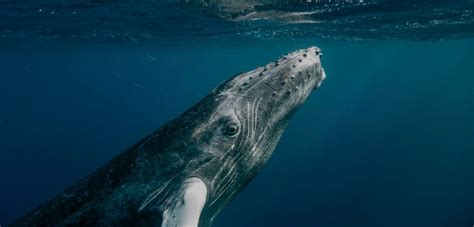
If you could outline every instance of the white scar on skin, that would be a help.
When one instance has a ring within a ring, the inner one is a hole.
[[[203,181],[198,178],[194,177],[186,180],[182,187],[182,192],[177,203],[172,206],[163,212],[163,219],[161,227],[197,227],[199,223],[200,216],[207,199],[207,189]]]

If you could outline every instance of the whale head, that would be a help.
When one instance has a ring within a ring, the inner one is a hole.
[[[207,185],[209,193],[207,206],[203,215],[207,214],[208,218],[203,217],[202,221],[211,223],[216,214],[255,176],[270,156],[291,117],[295,112],[305,101],[313,90],[319,87],[326,76],[321,64],[321,50],[315,46],[287,54],[275,61],[251,71],[234,76],[219,86],[199,104],[191,112],[205,115],[206,121],[194,128],[193,133],[199,151],[212,157],[193,170],[193,174],[201,178]]]
[[[264,153],[259,146],[272,144],[276,135],[280,135],[293,114],[305,101],[313,90],[318,89],[326,76],[321,64],[321,50],[315,47],[296,51],[281,57],[277,60],[257,69],[235,76],[222,84],[211,93],[215,101],[220,104],[213,114],[223,123],[219,132],[231,142],[233,151],[239,156],[246,152],[256,157]]]
[[[253,156],[241,165],[252,165],[254,161],[258,163],[265,155],[268,150],[273,150],[265,147],[272,147],[278,140],[289,120],[294,113],[305,101],[313,90],[319,88],[326,75],[321,65],[321,50],[315,46],[306,49],[298,50],[283,56],[275,61],[251,71],[234,76],[215,89],[209,96],[215,104],[208,122],[203,125],[205,129],[195,131],[210,136],[208,142],[202,144],[217,145],[218,149],[212,147],[207,150],[216,150],[225,157],[235,162],[241,160],[233,158],[245,155]]]
[[[199,224],[205,226],[211,225],[217,215],[250,181],[259,171],[266,162],[272,153],[291,117],[295,112],[305,101],[314,89],[319,87],[325,78],[325,73],[321,65],[321,50],[315,46],[287,54],[268,64],[248,72],[239,74],[227,80],[215,89],[201,101],[164,127],[148,142],[144,149],[150,151],[144,160],[162,160],[158,163],[150,161],[146,168],[148,172],[159,171],[165,174],[179,175],[178,180],[195,177],[201,179],[207,187],[207,199]],[[174,188],[170,187],[170,193],[174,194]],[[167,190],[162,190],[162,194],[166,195]],[[154,150],[163,150],[155,153]],[[163,166],[168,167],[164,171]]]

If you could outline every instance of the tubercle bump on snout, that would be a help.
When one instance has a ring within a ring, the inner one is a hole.
[[[268,97],[278,98],[284,95],[306,91],[305,85],[313,84],[310,90],[316,89],[321,85],[321,81],[325,79],[325,75],[321,65],[322,50],[317,47],[313,46],[308,48],[294,51],[286,55],[281,56],[276,60],[254,70],[249,72],[240,74],[234,78],[232,85],[227,92],[235,92],[242,95],[253,89],[258,90],[263,88],[272,90],[268,93]],[[255,86],[257,85],[264,85],[262,86]]]

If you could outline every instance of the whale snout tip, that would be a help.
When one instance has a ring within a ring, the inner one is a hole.
[[[319,76],[319,79],[313,89],[313,91],[317,89],[321,86],[323,82],[326,78],[327,76],[325,71],[323,67],[322,68],[321,59],[323,55],[323,54],[321,49],[315,46],[312,46],[304,50],[304,51],[306,54],[313,53],[315,57],[313,59],[314,62],[312,63],[316,65],[317,74],[318,72]]]
[[[322,55],[322,51],[319,47],[315,46],[312,46],[306,49],[304,49],[304,52],[307,53],[311,52],[316,54],[318,56],[322,56],[323,54]]]
[[[312,63],[316,64],[320,64],[320,60],[321,60],[323,54],[321,49],[315,46],[311,46],[311,47],[298,51],[297,53],[302,55],[304,59],[309,59]]]

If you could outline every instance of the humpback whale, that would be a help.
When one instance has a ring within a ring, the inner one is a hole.
[[[71,225],[98,226],[143,226],[182,227],[211,226],[217,216],[244,187],[253,179],[270,157],[292,115],[305,101],[313,90],[319,87],[326,76],[321,64],[321,51],[317,46],[292,52],[264,66],[232,77],[220,85],[198,103],[173,120],[169,122],[66,190],[19,219],[10,226],[67,226]]]

